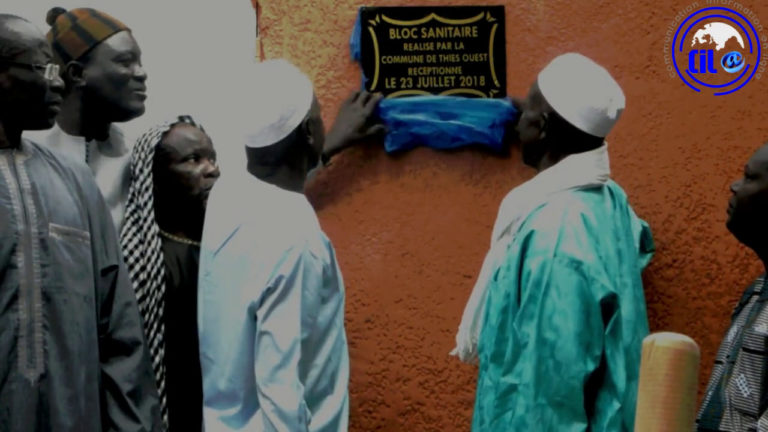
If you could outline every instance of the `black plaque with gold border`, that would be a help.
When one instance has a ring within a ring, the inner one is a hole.
[[[504,6],[448,6],[432,7],[411,6],[407,7],[361,7],[360,60],[364,77],[364,87],[371,92],[383,92],[388,98],[418,95],[446,95],[487,98],[500,98],[506,96],[506,62]]]

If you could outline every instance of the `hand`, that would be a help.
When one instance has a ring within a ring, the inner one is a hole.
[[[326,137],[323,154],[326,159],[358,142],[386,133],[386,128],[374,114],[375,109],[383,98],[381,93],[372,94],[364,90],[354,92],[341,106],[335,121]]]

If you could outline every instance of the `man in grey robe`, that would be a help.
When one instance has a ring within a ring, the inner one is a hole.
[[[0,431],[35,432],[160,431],[157,395],[136,301],[121,255],[110,213],[88,167],[56,156],[50,151],[22,137],[22,131],[51,128],[61,105],[64,88],[49,46],[41,32],[27,21],[16,16],[0,14],[0,330]]]

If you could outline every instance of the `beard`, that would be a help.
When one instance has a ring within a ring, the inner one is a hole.
[[[83,91],[83,95],[81,113],[82,116],[89,119],[96,119],[110,123],[130,121],[144,114],[145,108],[143,102],[128,101],[120,99],[116,99],[105,96],[96,90],[86,87]]]
[[[543,139],[521,144],[521,150],[523,163],[531,167],[536,168],[547,153],[548,147]]]
[[[307,144],[308,148],[306,152],[306,158],[307,167],[306,172],[307,174],[320,164],[321,156],[311,145]]]

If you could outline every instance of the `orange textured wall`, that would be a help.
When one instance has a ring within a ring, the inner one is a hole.
[[[317,208],[323,227],[335,245],[348,288],[347,329],[351,354],[351,431],[468,431],[474,396],[476,370],[449,357],[456,327],[484,255],[499,202],[507,191],[534,174],[520,163],[519,151],[513,149],[510,157],[497,157],[471,150],[447,152],[419,149],[392,158],[378,146],[370,145],[346,151],[310,185],[309,194]],[[755,257],[732,238],[724,227],[729,183],[738,176],[746,159],[768,136],[768,104],[761,102],[768,89],[768,76],[734,94],[719,98],[697,94],[666,73],[663,55],[664,33],[676,14],[692,2],[643,0],[631,2],[539,0],[507,2],[485,1],[480,4],[506,4],[509,94],[524,95],[537,73],[554,55],[577,50],[606,66],[624,88],[628,100],[626,112],[609,139],[614,178],[626,189],[636,210],[653,227],[658,251],[644,277],[651,329],[678,331],[691,335],[702,346],[701,386],[706,382],[719,340],[727,327],[730,312],[745,285],[762,271]],[[346,0],[262,1],[262,36],[265,56],[290,58],[313,77],[328,125],[344,97],[359,84],[359,70],[348,58],[348,39],[360,1]],[[768,4],[746,0],[742,2],[768,24]],[[471,1],[420,1],[421,5],[471,4]],[[367,5],[404,5],[404,1],[372,1]]]

